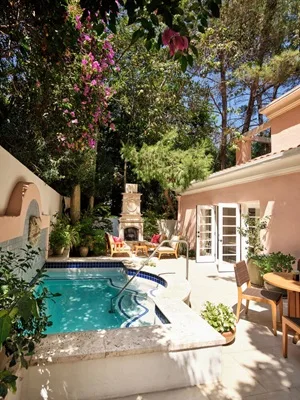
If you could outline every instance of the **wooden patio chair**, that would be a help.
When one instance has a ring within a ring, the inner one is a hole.
[[[159,248],[157,252],[158,258],[159,259],[160,259],[162,255],[173,255],[177,258],[176,259],[178,258],[179,244],[178,242],[170,242],[170,247],[168,246],[163,246]],[[170,240],[180,240],[180,236],[172,236]]]
[[[116,242],[114,240],[111,234],[110,234],[106,232],[105,235],[106,240],[106,244],[107,254],[113,257],[114,254],[128,254],[131,258],[132,254],[131,250],[130,248],[124,241]]]
[[[238,323],[239,319],[242,301],[244,298],[246,301],[246,305],[245,314],[248,315],[249,302],[251,300],[268,304],[271,306],[272,316],[272,320],[273,330],[274,336],[277,336],[277,317],[276,313],[277,309],[277,305],[279,306],[280,322],[283,314],[283,307],[282,296],[280,293],[273,291],[269,291],[265,289],[257,288],[252,287],[250,281],[247,266],[245,261],[240,261],[234,265],[235,276],[238,289],[238,300],[236,317]],[[246,283],[247,287],[243,292],[242,287]]]
[[[296,332],[296,334],[300,335],[300,318],[292,317],[284,317],[286,316],[282,317],[282,351],[283,357],[287,358],[288,335],[288,332],[289,328]]]

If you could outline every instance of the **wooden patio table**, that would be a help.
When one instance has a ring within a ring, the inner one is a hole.
[[[293,273],[286,273],[274,272],[272,273],[268,273],[263,276],[263,279],[270,284],[278,287],[287,290],[288,298],[288,316],[300,318],[300,281],[294,281],[292,277],[293,277]]]

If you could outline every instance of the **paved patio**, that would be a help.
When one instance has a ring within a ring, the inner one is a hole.
[[[236,341],[231,345],[223,348],[223,364],[221,381],[217,384],[196,387],[157,393],[130,396],[122,399],[131,400],[235,400],[241,399],[258,400],[296,400],[300,399],[300,346],[293,345],[290,337],[288,351],[288,358],[284,359],[281,354],[281,328],[279,328],[278,336],[274,337],[271,331],[271,313],[266,306],[251,302],[247,320],[242,312],[237,328]],[[189,278],[192,288],[191,303],[194,310],[199,312],[203,303],[207,300],[224,303],[235,308],[237,297],[237,290],[233,273],[218,273],[216,266],[212,264],[196,264],[194,260],[189,262]],[[185,278],[185,258],[176,259],[155,259],[158,266],[154,268],[156,273],[175,272]],[[284,300],[284,313],[286,313],[286,300]]]

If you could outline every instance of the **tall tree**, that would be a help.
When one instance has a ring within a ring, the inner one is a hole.
[[[211,171],[212,157],[204,143],[206,142],[199,143],[192,148],[185,150],[180,149],[178,145],[178,133],[174,131],[168,134],[154,145],[148,145],[144,144],[138,152],[135,147],[127,146],[123,147],[123,155],[134,166],[134,170],[138,177],[144,182],[150,182],[154,180],[158,181],[163,189],[170,208],[173,213],[173,218],[177,217],[170,196],[169,191],[176,191],[186,189],[192,180],[201,180],[208,176],[209,172]]]
[[[300,5],[297,0],[256,0],[250,1],[225,0],[222,6],[221,15],[218,20],[211,20],[208,30],[199,39],[198,47],[200,56],[200,60],[196,74],[205,81],[217,114],[220,120],[220,169],[226,168],[227,162],[227,147],[237,131],[244,133],[248,131],[253,123],[262,122],[256,110],[277,96],[283,88],[288,88],[299,80],[300,72],[299,61],[299,45]],[[203,62],[205,56],[207,62]]]

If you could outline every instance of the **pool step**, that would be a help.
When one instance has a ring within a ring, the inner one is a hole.
[[[153,302],[146,298],[135,294],[125,295],[121,296],[117,304],[118,309],[121,313],[127,317],[127,321],[122,324],[122,327],[134,327],[151,325],[155,323],[155,311],[154,313],[155,306]]]

